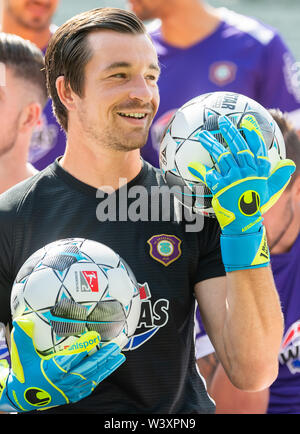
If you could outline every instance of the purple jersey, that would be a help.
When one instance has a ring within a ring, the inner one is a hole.
[[[300,234],[291,249],[288,253],[271,256],[271,263],[276,285],[280,298],[284,318],[285,326],[284,335],[279,354],[279,374],[277,378],[270,388],[270,399],[268,413],[289,413],[300,414],[300,290],[300,269],[299,265],[300,249]]]
[[[66,143],[66,135],[58,123],[52,109],[52,101],[49,99],[43,111],[39,125],[34,130],[30,145],[28,161],[37,169],[42,170],[50,164],[59,156],[64,154]],[[52,26],[52,32],[55,31],[55,26]],[[43,51],[45,55],[46,48]]]
[[[166,126],[173,114],[179,107],[192,98],[204,93],[218,91],[229,91],[241,93],[257,101],[267,108],[279,108],[283,111],[291,113],[291,120],[298,118],[298,125],[294,122],[295,127],[300,129],[300,90],[293,74],[294,59],[279,35],[275,30],[262,24],[256,20],[222,8],[223,20],[212,34],[200,42],[186,49],[177,48],[164,42],[159,27],[154,30],[155,22],[149,30],[158,53],[162,71],[159,81],[161,100],[160,106],[151,128],[148,141],[142,151],[142,156],[155,166],[158,166],[158,157],[159,143]]]

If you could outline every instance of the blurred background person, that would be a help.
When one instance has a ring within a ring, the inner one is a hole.
[[[35,174],[37,170],[28,162],[28,152],[33,132],[40,119],[43,108],[47,100],[47,92],[45,79],[43,53],[32,43],[12,34],[0,33],[0,58],[1,70],[0,103],[0,122],[1,126],[0,147],[0,194],[15,184]]]
[[[47,100],[47,92],[45,78],[43,53],[32,43],[12,34],[0,33],[0,123],[1,127],[0,146],[0,194],[6,190],[21,181],[34,175],[38,171],[27,161],[30,143],[33,132],[40,119],[43,108]],[[0,359],[5,358],[9,361],[9,354],[6,343],[5,334],[5,326],[0,322]]]
[[[284,414],[300,414],[300,295],[299,291],[300,281],[300,269],[299,265],[300,249],[300,140],[298,135],[282,112],[270,110],[271,113],[281,129],[285,140],[287,157],[293,159],[297,167],[288,186],[276,204],[264,215],[264,219],[271,256],[271,265],[277,289],[279,294],[284,317],[285,329],[279,356],[279,375],[269,389],[253,393],[241,391],[234,387],[229,380],[224,370],[217,360],[212,345],[210,351],[208,341],[205,350],[201,344],[204,333],[200,336],[199,347],[202,352],[197,353],[198,363],[201,372],[207,380],[208,388],[210,395],[216,401],[216,413],[255,413]]]
[[[54,14],[59,4],[59,0],[2,0],[2,21],[0,27],[3,32],[14,34],[29,40],[40,48],[44,54],[51,36],[57,27],[51,23]],[[64,153],[66,142],[65,134],[57,122],[55,117],[52,112],[52,104],[50,98],[45,106],[39,123],[36,128],[32,136],[28,159],[37,169],[41,170],[54,161],[56,158]]]
[[[129,7],[143,20],[159,19],[150,23],[149,29],[158,53],[162,69],[159,85],[161,100],[158,112],[150,130],[149,139],[142,151],[142,156],[157,167],[160,138],[173,114],[179,107],[190,99],[204,93],[218,91],[231,91],[244,94],[254,99],[267,108],[278,108],[288,113],[295,127],[300,130],[300,89],[293,77],[294,59],[289,49],[276,30],[254,19],[223,8],[215,8],[200,0],[128,0]]]

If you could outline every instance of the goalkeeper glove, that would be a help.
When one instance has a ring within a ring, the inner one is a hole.
[[[221,239],[221,246],[222,256],[226,271],[267,266],[269,262],[269,252],[262,215],[276,202],[286,187],[295,168],[294,161],[286,159],[279,161],[272,171],[265,143],[259,126],[254,116],[249,114],[244,117],[241,124],[241,128],[246,138],[246,141],[236,128],[226,116],[222,116],[218,119],[220,131],[228,145],[228,150],[208,131],[201,131],[198,137],[201,144],[210,154],[219,167],[220,172],[210,168],[198,162],[190,162],[188,169],[197,179],[202,181],[211,191],[213,196],[212,205],[222,230]]]
[[[121,365],[125,360],[125,356],[120,353],[120,347],[117,343],[112,341],[102,346],[91,355],[88,354],[101,341],[98,333],[92,331],[84,334],[72,346],[65,350],[44,357],[36,351],[33,340],[33,323],[24,318],[19,318],[14,321],[11,340],[12,345],[11,350],[12,367],[10,370],[6,360],[0,360],[0,410],[8,412],[23,412],[35,410],[41,410],[53,407],[76,402],[90,395],[97,385]]]

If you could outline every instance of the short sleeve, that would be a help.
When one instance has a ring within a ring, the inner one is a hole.
[[[214,277],[218,277],[226,275],[224,265],[222,260],[220,244],[220,227],[216,218],[205,218],[204,225],[202,231],[198,233],[199,238],[200,258],[197,271],[196,276],[195,284],[204,280],[209,279]]]

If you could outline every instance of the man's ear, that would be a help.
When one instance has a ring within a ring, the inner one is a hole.
[[[34,129],[38,124],[39,123],[42,112],[42,105],[36,102],[32,102],[24,107],[22,111],[19,123],[19,131],[22,133],[26,133],[30,130]]]
[[[61,102],[66,108],[69,112],[70,111],[74,110],[76,106],[75,103],[75,99],[74,97],[75,95],[69,85],[66,85],[65,78],[64,76],[59,76],[56,81],[56,87],[57,93]]]

